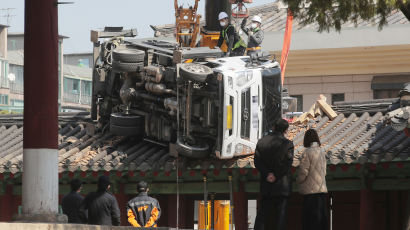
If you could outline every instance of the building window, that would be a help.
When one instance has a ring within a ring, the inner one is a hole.
[[[336,102],[341,102],[345,101],[345,95],[344,93],[340,93],[338,94],[331,94],[332,104],[334,104]]]
[[[298,98],[297,99],[297,111],[299,112],[303,112],[303,95],[291,95],[290,97]]]
[[[90,64],[89,59],[85,59],[85,58],[83,59],[79,59],[78,62],[78,66],[83,67],[90,67]]]
[[[64,77],[63,86],[64,89],[63,98],[65,102],[74,103],[79,103],[80,101],[80,80],[78,79],[76,79]]]
[[[374,90],[373,93],[373,98],[376,99],[382,99],[393,98],[397,98],[400,90],[398,89],[382,89],[378,90]]]
[[[0,87],[3,88],[7,88],[9,87],[8,72],[7,70],[8,64],[6,60],[0,60]]]
[[[8,80],[9,80],[10,90],[11,93],[22,94],[24,93],[24,68],[23,66],[15,65],[10,64],[10,68],[9,71],[11,75],[10,76]]]
[[[23,100],[11,99],[11,106],[19,107],[23,107],[24,106],[24,102]]]
[[[3,105],[8,105],[8,95],[4,95],[0,94],[0,104]]]

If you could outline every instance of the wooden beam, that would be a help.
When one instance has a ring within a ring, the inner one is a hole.
[[[153,183],[149,185],[151,195],[152,194],[176,194],[177,188],[176,183]],[[179,183],[179,194],[203,194],[203,182],[188,182],[184,183]],[[229,193],[229,182],[208,182],[207,186],[208,192],[221,193]],[[124,190],[126,194],[135,194],[135,184],[126,184]]]
[[[324,101],[322,100],[317,100],[317,102],[322,110],[330,119],[331,120],[335,119],[337,116],[336,112]]]
[[[374,179],[372,183],[372,189],[375,190],[391,190],[389,191],[398,190],[410,190],[410,178],[402,178],[404,179],[396,178],[392,178],[386,179],[388,178],[384,179]]]

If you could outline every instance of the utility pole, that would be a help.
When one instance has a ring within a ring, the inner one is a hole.
[[[6,25],[10,26],[10,22],[12,17],[16,16],[17,15],[12,15],[11,12],[16,9],[14,8],[2,8],[1,7],[0,12],[5,12],[3,16],[3,13],[1,13],[1,16],[5,18],[6,18],[7,25],[6,23]]]
[[[24,105],[23,158],[22,197],[22,214],[17,217],[16,221],[33,222],[67,222],[67,216],[58,214],[58,77],[58,31],[57,2],[53,0],[25,0],[24,69]]]

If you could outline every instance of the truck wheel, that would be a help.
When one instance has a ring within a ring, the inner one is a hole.
[[[116,61],[128,63],[132,63],[143,62],[145,57],[145,52],[141,50],[134,49],[118,48],[112,51],[112,55],[113,61]]]
[[[138,136],[143,135],[143,130],[138,126],[119,126],[110,124],[110,133],[111,133],[118,136]]]
[[[189,80],[202,83],[205,82],[208,76],[213,73],[212,69],[204,65],[192,63],[185,63],[187,64],[182,64],[180,68],[180,76],[185,80]]]
[[[176,150],[178,153],[178,154],[191,158],[202,158],[208,156],[210,153],[208,144],[204,142],[198,142],[198,144],[196,145],[191,145],[185,142],[178,140],[176,143]]]
[[[112,66],[113,71],[118,72],[137,72],[141,70],[142,70],[143,66],[144,66],[143,62],[131,63],[121,62],[117,61],[113,61]]]
[[[110,123],[111,125],[122,126],[133,126],[144,127],[144,117],[136,115],[128,115],[120,113],[112,113],[110,116]]]

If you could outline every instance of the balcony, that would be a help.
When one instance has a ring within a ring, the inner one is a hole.
[[[63,97],[63,101],[68,103],[72,103],[84,105],[91,105],[91,97],[90,95],[86,95],[71,93],[64,93]]]
[[[14,82],[9,82],[10,92],[16,94],[24,94],[24,84],[22,84]]]

